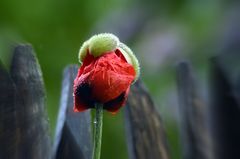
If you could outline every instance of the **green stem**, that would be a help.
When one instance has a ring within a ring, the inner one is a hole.
[[[96,104],[96,111],[94,123],[94,141],[93,154],[92,159],[100,159],[101,151],[101,147],[102,133],[102,129],[103,121],[102,123],[103,115],[103,106],[100,104]]]

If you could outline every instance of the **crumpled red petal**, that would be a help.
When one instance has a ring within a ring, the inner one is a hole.
[[[99,58],[96,62],[94,67],[94,71],[90,79],[90,82],[93,89],[93,95],[95,99],[102,103],[104,103],[113,99],[117,97],[122,93],[126,91],[127,89],[131,84],[135,77],[135,71],[133,67],[129,64],[124,61],[120,58],[114,53],[108,53]]]
[[[94,101],[90,98],[91,94],[91,89],[87,83],[82,83],[79,85],[74,85],[74,112],[80,112],[84,111],[89,108],[94,106]]]
[[[74,103],[74,112],[80,112],[84,111],[89,108],[94,106],[94,102],[91,98],[91,89],[87,81],[87,77],[89,76],[89,73],[87,72],[91,71],[94,64],[94,56],[88,53],[81,67],[79,68],[77,77],[75,78],[74,83],[73,89]]]
[[[88,53],[84,60],[82,65],[79,70],[78,75],[74,81],[74,111],[83,111],[94,106],[94,103],[104,103],[104,109],[114,113],[125,103],[130,86],[134,79],[136,74],[134,69],[132,65],[128,64],[124,58],[121,53],[109,52],[99,57],[95,58]]]
[[[128,94],[129,94],[130,86],[129,87],[124,93],[123,93],[116,98],[106,103],[104,103],[104,107],[102,107],[113,114],[116,114],[121,107],[124,106],[127,100]]]

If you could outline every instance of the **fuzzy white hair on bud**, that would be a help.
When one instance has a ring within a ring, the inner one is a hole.
[[[89,50],[91,54],[95,57],[101,56],[103,54],[107,52],[114,51],[120,43],[118,38],[114,35],[109,33],[103,33],[101,34],[95,35],[91,38],[89,40]]]
[[[81,64],[82,62],[86,56],[87,55],[87,51],[89,46],[89,40],[87,41],[85,41],[82,45],[79,51],[79,57],[78,55],[79,61]]]

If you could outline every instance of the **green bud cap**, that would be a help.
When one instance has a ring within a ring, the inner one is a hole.
[[[97,57],[107,52],[114,51],[117,47],[119,44],[119,40],[115,35],[108,33],[103,33],[101,34],[95,35],[91,38],[89,40],[89,50],[91,54],[95,57]]]
[[[79,62],[82,63],[82,62],[86,56],[87,55],[87,51],[89,44],[88,45],[89,41],[85,41],[81,47],[80,49],[78,59],[79,57]]]

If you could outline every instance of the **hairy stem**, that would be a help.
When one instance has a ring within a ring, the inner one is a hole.
[[[94,141],[93,154],[92,159],[100,159],[101,151],[101,147],[102,133],[102,129],[103,121],[102,123],[103,115],[103,106],[100,104],[96,104],[96,112],[94,122]]]

